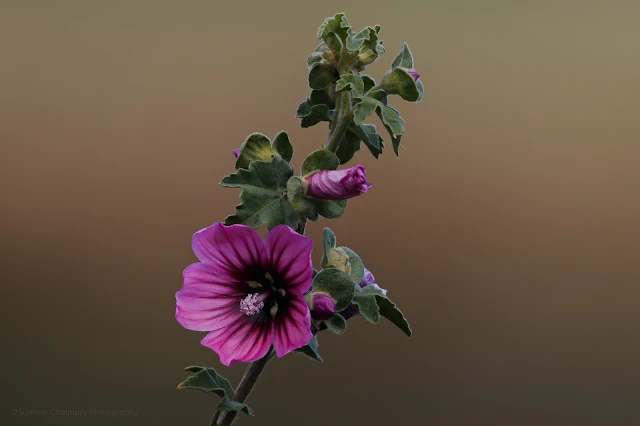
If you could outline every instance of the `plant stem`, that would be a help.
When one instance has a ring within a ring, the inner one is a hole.
[[[306,226],[306,219],[300,223],[297,227],[296,230],[299,234],[304,235]]]
[[[351,94],[350,90],[345,90],[340,93],[340,105],[335,108],[339,116],[334,116],[334,120],[336,123],[325,147],[328,150],[334,153],[336,152],[353,116],[351,109]]]
[[[268,362],[270,361],[274,354],[274,350],[272,348],[264,357],[250,364],[245,371],[243,376],[234,394],[234,400],[240,403],[244,403],[252,390],[257,380],[263,371]],[[239,412],[233,411],[223,411],[215,414],[211,422],[211,426],[230,426]]]

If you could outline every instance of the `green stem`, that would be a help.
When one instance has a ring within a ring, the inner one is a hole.
[[[240,403],[244,403],[252,390],[259,377],[268,363],[274,355],[274,351],[272,348],[264,357],[250,364],[245,371],[243,376],[234,394],[234,400]],[[211,426],[230,426],[239,412],[233,411],[223,411],[217,413],[212,420]]]
[[[296,231],[297,232],[301,235],[304,235],[305,231],[306,225],[307,220],[305,218],[304,221],[303,221],[297,226]]]
[[[341,141],[345,134],[349,124],[353,117],[353,114],[351,110],[351,94],[350,90],[345,90],[340,93],[340,106],[335,108],[338,113],[339,111],[339,116],[334,116],[334,120],[337,120],[333,131],[330,133],[329,140],[324,148],[334,153],[338,150]]]
[[[367,91],[366,93],[371,93],[382,89],[382,84],[377,84],[379,85],[376,85]]]

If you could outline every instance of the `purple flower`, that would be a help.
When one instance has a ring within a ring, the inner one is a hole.
[[[407,70],[407,74],[409,74],[414,80],[415,82],[420,76],[420,74],[415,71],[411,70]]]
[[[313,318],[321,320],[326,320],[332,317],[335,313],[335,301],[328,295],[324,293],[314,293],[311,297],[311,313]]]
[[[375,279],[373,275],[368,269],[364,268],[365,273],[363,278],[359,285],[362,288],[369,286],[373,286],[374,288],[379,289],[386,297],[387,291],[387,290],[380,287],[375,283]]]
[[[306,179],[308,183],[307,196],[318,199],[329,200],[340,200],[352,198],[368,191],[372,185],[366,181],[366,171],[363,165],[358,165],[349,169],[335,170],[323,170],[316,173]]]
[[[363,279],[357,284],[362,288],[369,286],[373,286],[375,288],[379,290],[386,296],[387,290],[380,287],[375,283],[375,279],[373,275],[369,270],[365,268],[364,271],[365,271]],[[354,304],[344,310],[341,314],[346,320],[356,315],[359,311],[358,306]]]
[[[225,226],[218,222],[194,234],[191,247],[200,262],[192,264],[183,272],[183,286],[176,294],[176,320],[184,327],[191,330],[209,332],[200,342],[218,353],[221,363],[228,366],[236,362],[252,362],[265,356],[272,344],[279,358],[311,341],[310,314],[304,295],[311,288],[313,271],[311,262],[312,240],[296,233],[287,225],[279,225],[271,230],[264,241],[252,228],[242,225]]]
[[[239,157],[241,150],[239,149],[234,149],[233,152],[234,156],[237,158]]]

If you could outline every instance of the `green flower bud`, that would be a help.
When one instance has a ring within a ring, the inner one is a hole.
[[[327,267],[333,267],[347,274],[351,274],[351,269],[350,258],[348,254],[341,248],[333,248],[328,251],[327,256]]]

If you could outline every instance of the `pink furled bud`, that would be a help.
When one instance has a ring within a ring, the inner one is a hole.
[[[234,149],[233,152],[234,156],[237,158],[239,157],[241,150],[239,149]]]
[[[325,200],[341,200],[355,197],[368,191],[372,185],[366,181],[366,171],[363,165],[358,165],[349,169],[335,170],[323,170],[318,172],[307,178],[308,186],[306,195],[313,198]]]
[[[311,314],[313,318],[321,320],[326,320],[332,317],[335,313],[335,303],[333,299],[328,295],[323,293],[313,293],[311,300]]]
[[[407,73],[408,74],[415,80],[413,81],[417,81],[417,80],[420,76],[420,74],[415,71],[411,70],[408,70]]]

